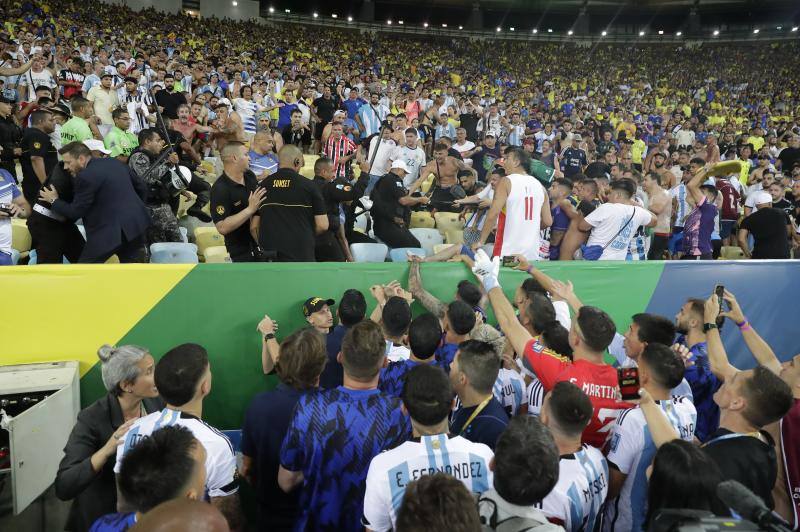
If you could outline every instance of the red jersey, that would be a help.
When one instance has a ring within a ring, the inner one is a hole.
[[[539,343],[538,339],[534,338],[526,344],[523,359],[523,369],[538,378],[546,391],[550,391],[557,382],[568,381],[579,387],[589,398],[593,406],[593,416],[582,437],[583,442],[602,449],[619,414],[624,410],[634,406],[620,400],[617,370],[608,364],[595,364],[585,360],[573,361],[556,353]]]
[[[720,211],[720,219],[728,221],[731,220],[738,220],[739,216],[740,194],[730,183],[728,179],[724,178],[720,178],[716,180],[716,186],[723,199]]]

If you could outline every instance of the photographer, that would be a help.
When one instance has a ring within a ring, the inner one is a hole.
[[[172,180],[175,169],[171,169],[169,165],[178,165],[178,155],[173,151],[164,159],[159,157],[165,145],[163,139],[155,129],[149,128],[141,131],[138,136],[139,145],[130,155],[128,164],[137,175],[144,180],[148,188],[148,194],[146,202],[147,209],[152,219],[152,224],[147,231],[147,244],[162,242],[182,242],[182,236],[178,228],[178,223],[169,203],[172,197],[181,192],[173,187]]]

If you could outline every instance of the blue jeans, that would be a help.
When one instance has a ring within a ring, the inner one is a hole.
[[[12,257],[10,253],[5,253],[7,252],[0,251],[0,266],[8,266],[12,265]]]
[[[370,196],[371,193],[378,181],[382,176],[382,175],[369,174],[369,180],[368,185],[365,191],[365,196]]]

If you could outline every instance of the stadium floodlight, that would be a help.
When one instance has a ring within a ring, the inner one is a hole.
[[[681,35],[682,37],[682,31],[678,31],[676,34],[676,36],[680,37]]]
[[[548,28],[548,33],[552,33],[553,32],[552,28]]]
[[[392,24],[392,20],[387,20],[387,25],[391,25]]]
[[[423,25],[424,28],[428,28],[429,24],[426,22],[424,22]]]
[[[338,15],[334,13],[335,14],[330,15],[335,19],[338,18]]]
[[[793,26],[795,27],[792,27],[791,31],[793,32],[797,32],[799,28],[798,26]]]
[[[761,30],[757,28],[753,30],[754,35],[755,34],[758,34],[760,31]]]
[[[776,30],[782,30],[782,26],[778,26],[777,25]]]
[[[463,30],[463,26],[460,25],[458,28],[459,30]]]
[[[714,30],[713,33],[714,36],[718,36],[720,33],[720,31],[718,30]]]
[[[317,12],[314,12],[313,14],[313,18],[318,18],[318,16],[319,16]]]
[[[664,33],[664,31],[663,30],[659,30],[658,33],[659,35],[663,35]]]
[[[232,1],[232,6],[236,7],[237,5],[238,7],[238,2],[235,0]]]
[[[271,13],[271,14],[275,12],[275,8],[271,6],[269,8],[269,13]]]
[[[645,30],[644,32],[643,30],[639,32],[639,36],[641,37],[645,35]]]
[[[445,23],[443,23],[442,26],[443,28],[447,28],[449,26]]]
[[[285,9],[285,13],[289,14],[290,12],[291,14],[291,10],[289,9]]]
[[[351,22],[353,21],[353,17],[352,16],[348,16],[347,20],[349,21],[347,22]]]
[[[497,27],[496,30],[496,32],[500,32],[501,31],[501,27]]]
[[[566,33],[570,36],[573,35],[574,31],[573,33],[573,30],[570,30]]]
[[[531,31],[535,34],[537,34],[538,33],[538,29],[536,28],[535,28]]]
[[[607,31],[603,30],[605,31],[602,31],[601,35],[603,36],[607,36]]]
[[[398,23],[399,25],[403,25],[404,23],[404,21],[403,20],[399,20]]]
[[[514,32],[515,31],[515,27],[511,27],[509,28],[511,32]]]

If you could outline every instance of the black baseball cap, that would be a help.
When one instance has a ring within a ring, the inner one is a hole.
[[[331,299],[325,299],[318,297],[313,297],[306,300],[303,304],[303,312],[306,317],[321,310],[326,305],[330,307],[335,304],[335,300]]]

